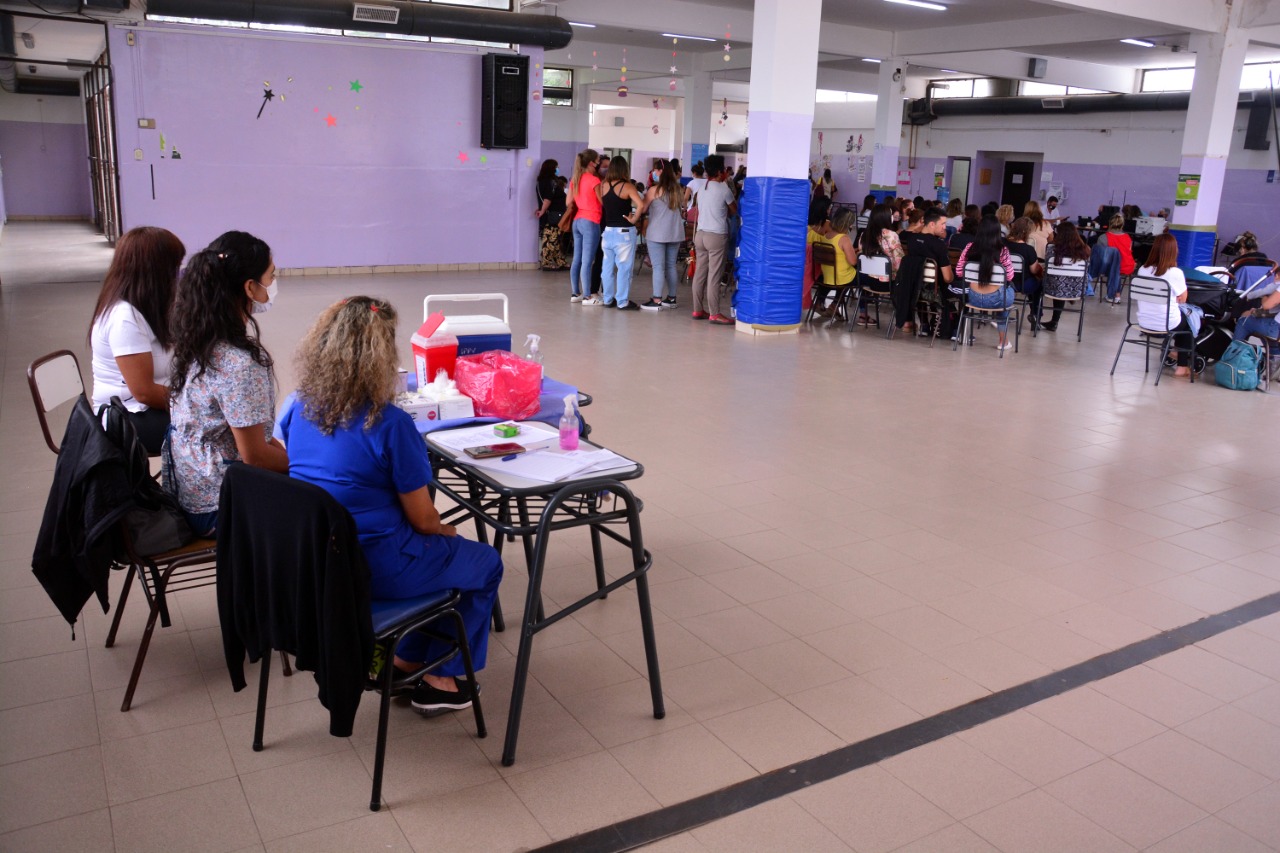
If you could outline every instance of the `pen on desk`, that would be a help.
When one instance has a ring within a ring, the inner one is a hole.
[[[519,454],[510,454],[512,455],[505,456],[500,459],[504,462],[515,460]]]

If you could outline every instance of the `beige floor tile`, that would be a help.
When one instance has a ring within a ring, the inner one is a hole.
[[[352,749],[240,776],[243,791],[264,843],[368,815],[371,789],[371,775]],[[384,789],[384,800],[394,806],[396,802],[394,791]]]
[[[1092,820],[1135,847],[1146,847],[1196,822],[1206,815],[1203,810],[1114,761],[1104,760],[1046,785],[1043,790]]]
[[[1231,703],[1233,707],[1243,710],[1275,726],[1280,726],[1280,684],[1276,684]]]
[[[163,853],[180,849],[194,853],[220,853],[242,849],[259,841],[258,833],[239,780],[232,778],[114,806],[111,815],[117,850]]]
[[[0,624],[0,661],[6,662],[81,649],[85,649],[84,631],[77,632],[74,640],[70,640],[71,626],[59,615]]]
[[[1224,702],[1230,702],[1262,689],[1273,682],[1267,677],[1206,650],[1190,646],[1160,657],[1150,662],[1149,666]]]
[[[0,835],[0,848],[10,853],[45,853],[49,851],[76,851],[80,853],[113,853],[116,849],[113,841],[111,815],[105,807],[99,810],[50,822]]]
[[[756,565],[725,571],[708,577],[709,582],[741,603],[749,605],[778,598],[801,590],[800,586],[777,572],[763,565]]]
[[[659,585],[651,587],[651,595],[654,608],[672,619],[681,620],[730,609],[738,604],[732,597],[701,578],[693,578]]]
[[[1263,843],[1273,850],[1280,849],[1280,823],[1275,816],[1280,813],[1280,783],[1274,783],[1268,787],[1226,808],[1219,813],[1218,817]]]
[[[939,661],[991,691],[998,691],[1048,674],[1050,670],[1047,666],[991,638],[981,637],[973,640],[939,650],[934,653]]]
[[[242,775],[263,769],[349,749],[347,739],[329,735],[329,712],[316,701],[300,701],[267,709],[264,719],[263,750],[256,753],[252,747],[257,712],[221,717],[218,721],[237,774]],[[365,713],[376,717],[376,694],[367,694]],[[410,723],[419,721],[399,718],[414,716],[406,710],[398,709],[397,718],[390,723],[392,728],[399,722]]]
[[[1210,816],[1175,834],[1148,849],[1152,853],[1204,853],[1209,850],[1215,853],[1265,853],[1273,849],[1215,817]]]
[[[896,853],[936,853],[941,850],[950,853],[997,853],[997,849],[963,824],[957,823],[944,829],[897,849]]]
[[[585,642],[547,650],[537,650],[533,664],[538,669],[540,683],[554,695],[560,697],[593,690],[632,680],[641,674],[615,653],[603,642],[594,638]]]
[[[753,560],[739,551],[719,541],[704,541],[667,549],[666,554],[673,561],[697,575],[701,576],[755,564]]]
[[[1196,645],[1200,648],[1280,682],[1280,642],[1250,631],[1242,630],[1233,630],[1210,638]]]
[[[99,742],[98,724],[92,696],[86,694],[32,705],[27,705],[0,712],[0,764],[8,764],[58,752],[95,745]]]
[[[1015,712],[958,734],[959,739],[975,747],[1037,786],[1042,786],[1102,759],[1102,754],[1024,710]]]
[[[923,652],[936,653],[940,650],[976,639],[979,634],[976,630],[960,623],[930,606],[919,605],[876,617],[870,620],[876,626]]]
[[[737,536],[725,537],[725,543],[756,561],[764,563],[805,553],[813,549],[802,541],[777,531],[766,530]]]
[[[720,654],[727,655],[787,640],[792,635],[747,606],[737,606],[731,609],[687,620],[680,623],[683,627]]]
[[[920,714],[879,688],[860,677],[852,677],[834,683],[790,695],[789,701],[810,717],[848,743],[853,743],[920,719]]]
[[[102,774],[102,753],[100,747],[92,746],[81,749],[65,751],[0,767],[0,787],[5,793],[0,799],[0,834],[106,808],[107,793]]]
[[[695,724],[613,748],[611,754],[654,798],[664,805],[670,805],[716,790],[757,775],[756,770],[705,728]]]
[[[664,622],[654,627],[660,670],[676,669],[719,656],[714,649],[679,623],[673,622]],[[638,629],[612,634],[604,638],[605,644],[624,660],[637,672],[647,675],[647,666],[642,633]],[[699,619],[689,620],[695,624]]]
[[[603,746],[607,748],[642,739],[694,723],[693,718],[671,699],[664,697],[665,717],[660,720],[653,718],[650,684],[644,679],[636,679],[623,683],[566,697],[560,701],[564,708]]]
[[[521,717],[515,764],[511,767],[500,767],[510,704],[487,701],[484,706],[486,723],[490,736],[476,742],[489,760],[505,777],[527,772],[538,767],[597,752],[604,747],[557,702],[553,700],[534,704],[526,702]],[[471,719],[466,719],[467,732],[472,732]]]
[[[552,840],[504,780],[469,788],[456,790],[427,799],[418,800],[395,806],[392,810],[396,823],[415,850],[515,850],[537,846]]]
[[[389,804],[394,806],[434,797],[452,790],[484,784],[500,778],[498,771],[480,748],[480,740],[475,737],[473,717],[459,713],[451,719],[420,719],[418,727],[404,726],[409,733],[388,743],[384,769],[383,798]],[[356,751],[371,777],[375,762],[375,742],[355,744]],[[501,735],[500,731],[490,735],[496,737]],[[341,743],[342,739],[330,738]]]
[[[1280,727],[1272,725],[1233,706],[1223,706],[1178,727],[1178,731],[1206,746],[1272,779],[1280,779]]]
[[[1155,736],[1165,729],[1159,723],[1089,688],[1085,687],[1049,699],[1028,708],[1030,713],[1105,755],[1113,754]]]
[[[883,583],[875,577],[859,575],[829,586],[816,589],[816,593],[860,618],[870,619],[887,615],[918,606],[917,600]]]
[[[754,678],[780,695],[803,690],[848,677],[851,673],[801,639],[791,639],[784,642],[758,648],[732,655],[730,659]]]
[[[93,697],[97,708],[98,728],[103,741],[132,737],[157,731],[185,726],[214,719],[216,714],[204,680],[200,674],[194,673],[165,680],[148,682],[146,687],[147,701],[141,701],[138,693],[129,712],[123,714],[119,709],[125,691],[124,687],[96,692]]]
[[[604,825],[657,808],[660,803],[608,752],[600,752],[523,773],[508,779],[508,784],[549,835],[553,838],[565,838],[595,827]]]
[[[1206,611],[1168,597],[1148,588],[1129,590],[1118,595],[1102,598],[1099,603],[1109,609],[1130,617],[1143,624],[1166,631],[1190,623],[1206,616]]]
[[[728,659],[721,658],[664,673],[663,678],[664,691],[697,720],[702,721],[777,699],[777,694]]]
[[[797,636],[803,637],[856,621],[857,617],[846,610],[830,602],[817,593],[807,590],[751,604],[751,609]]]
[[[137,705],[152,699],[145,686],[151,682],[200,673],[189,635],[176,627],[168,629],[156,627],[139,679],[139,684],[134,700]],[[138,638],[118,639],[116,646],[107,649],[94,642],[88,649],[89,667],[94,691],[125,687],[129,680],[138,648]]]
[[[867,672],[863,677],[922,715],[928,716],[955,707],[989,694],[985,688],[948,667],[924,655],[902,661],[895,666]]]
[[[949,826],[953,821],[947,814],[880,767],[867,767],[811,787],[794,795],[793,799],[841,839],[860,853],[877,853],[895,849]]]
[[[1032,789],[1029,782],[958,738],[948,737],[906,752],[882,762],[881,766],[957,820],[961,820],[1010,800]]]
[[[88,694],[91,690],[86,652],[82,649],[0,663],[0,710],[14,708],[82,694]]]
[[[1208,812],[1213,813],[1266,786],[1270,779],[1251,770],[1175,731],[1168,731],[1115,755],[1115,760]]]
[[[790,703],[783,700],[777,700],[710,720],[705,725],[708,730],[761,773],[828,752],[844,745],[844,741]]]
[[[801,849],[810,853],[842,853],[853,850],[838,838],[820,822],[788,797],[769,802],[703,826],[690,833],[703,849],[717,853],[737,853],[748,850],[764,853],[790,853]],[[659,849],[655,846],[643,848],[647,851]]]
[[[112,806],[234,776],[236,771],[221,729],[217,722],[210,721],[104,743],[102,750],[108,792]]]
[[[1090,688],[1166,726],[1175,727],[1218,707],[1223,702],[1147,665],[1134,667],[1093,683]]]
[[[272,842],[266,846],[267,853],[311,853],[323,850],[377,850],[389,853],[413,853],[413,848],[406,839],[392,814],[384,811],[339,824],[333,825]]]
[[[1039,853],[1078,853],[1085,850],[1094,853],[1129,851],[1135,849],[1071,808],[1040,790],[1036,790],[966,820],[964,824],[1002,851],[1035,851]]]

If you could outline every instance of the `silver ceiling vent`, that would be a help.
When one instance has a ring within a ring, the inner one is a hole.
[[[1041,100],[1041,105],[1044,110],[1053,109],[1060,110],[1065,108],[1065,101],[1061,98],[1045,98]]]
[[[384,6],[361,3],[354,3],[353,21],[388,25],[397,25],[399,17],[399,9],[395,7]]]

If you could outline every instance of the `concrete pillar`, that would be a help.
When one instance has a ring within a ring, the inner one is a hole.
[[[1192,37],[1191,46],[1196,52],[1196,66],[1183,140],[1179,180],[1170,230],[1179,242],[1179,266],[1192,267],[1212,263],[1219,211],[1234,128],[1240,81],[1248,44],[1247,34],[1233,26],[1224,33],[1197,34]]]
[[[680,152],[685,176],[691,176],[691,165],[707,157],[711,136],[711,125],[713,90],[713,82],[710,72],[696,71],[685,79],[684,115],[683,120],[683,137]]]
[[[752,334],[797,331],[800,324],[809,191],[808,164],[816,91],[817,62],[822,0],[756,0],[754,9],[749,107],[749,171],[740,205],[743,218],[736,259],[738,274],[737,329]]]
[[[880,202],[897,195],[898,158],[901,140],[903,101],[900,81],[906,70],[905,60],[890,57],[880,64],[877,91],[876,115],[871,182],[871,193]]]

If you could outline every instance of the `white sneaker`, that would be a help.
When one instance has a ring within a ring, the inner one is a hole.
[[[577,294],[573,294],[570,298],[570,303],[579,303],[583,301],[582,296]]]
[[[604,304],[602,299],[596,295],[583,299],[581,304],[584,306],[600,306]]]
[[[1007,351],[1013,349],[1013,342],[1007,341],[1002,344],[998,344],[995,348],[1000,351]]]

